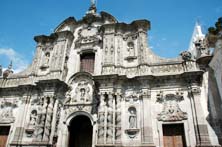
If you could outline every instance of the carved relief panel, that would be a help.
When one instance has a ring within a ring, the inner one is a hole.
[[[64,103],[65,109],[65,113],[66,117],[77,111],[84,111],[90,113],[92,112],[92,108],[94,107],[95,98],[94,93],[94,83],[92,79],[91,80],[91,75],[90,75],[87,73],[80,73],[82,74],[77,74],[69,80],[69,90],[66,92],[65,97]]]
[[[15,99],[1,99],[0,102],[0,123],[11,123],[15,121],[15,116],[13,115],[13,111],[18,105],[18,101]]]
[[[79,80],[76,82],[72,83],[72,84],[69,88],[69,89],[66,94],[66,97],[65,104],[87,104],[92,103],[93,88],[89,81],[85,80],[81,79],[83,80]]]
[[[26,136],[30,138],[31,137],[33,142],[39,141],[43,141],[47,142],[50,141],[51,129],[52,129],[53,111],[55,104],[55,97],[51,95],[47,96],[44,96],[33,98],[31,101],[30,111],[29,112],[27,125],[25,130],[26,134]]]
[[[166,94],[164,97],[163,92],[159,92],[157,95],[157,102],[162,104],[163,106],[163,107],[162,111],[158,114],[157,119],[160,121],[177,121],[186,120],[187,118],[187,113],[182,111],[179,105],[179,101],[180,102],[184,100],[182,93],[172,94]]]
[[[78,39],[76,41],[76,48],[88,49],[100,44],[100,43],[102,39],[102,38],[99,32],[99,27],[94,26],[90,25],[88,25],[84,27],[79,29],[77,33],[78,35]]]

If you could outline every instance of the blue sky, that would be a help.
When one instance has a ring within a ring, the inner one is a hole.
[[[139,19],[147,19],[151,21],[151,30],[148,32],[149,36],[149,44],[155,53],[163,57],[176,57],[182,51],[188,49],[189,44],[195,23],[198,19],[204,30],[206,32],[208,27],[213,26],[216,21],[222,14],[222,0],[97,0],[97,7],[99,12],[104,11],[108,12],[117,18],[119,22],[125,22],[129,23],[134,20]],[[73,16],[77,19],[81,19],[84,15],[90,4],[90,0],[13,0],[0,0],[0,63],[3,67],[7,67],[11,59],[13,61],[14,69],[17,71],[23,69],[32,62],[36,44],[32,37],[43,34],[48,35],[53,32],[53,31],[62,21],[70,16]]]

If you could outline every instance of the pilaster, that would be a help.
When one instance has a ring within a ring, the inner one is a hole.
[[[211,145],[209,137],[207,122],[206,121],[206,116],[205,118],[204,113],[201,102],[201,89],[198,87],[191,87],[190,91],[189,92],[190,100],[191,98],[192,109],[194,116],[193,118],[195,123],[194,125],[195,129],[196,139],[196,146],[211,146]]]

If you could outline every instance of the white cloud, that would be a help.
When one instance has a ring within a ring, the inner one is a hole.
[[[25,69],[26,67],[27,69],[28,63],[28,62],[22,55],[18,53],[14,50],[11,48],[0,48],[0,55],[3,56],[7,57],[8,61],[9,59],[8,63],[10,63],[10,61],[12,61],[13,69],[15,73],[19,72]],[[5,68],[7,67],[2,67]]]

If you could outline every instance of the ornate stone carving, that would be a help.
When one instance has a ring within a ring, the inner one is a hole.
[[[180,53],[181,56],[184,61],[190,61],[192,56],[190,52],[188,51],[182,51],[184,52]]]
[[[89,26],[78,30],[78,39],[76,41],[76,48],[80,48],[80,47],[84,48],[85,46],[89,46],[89,44],[92,48],[94,45],[98,45],[101,41],[102,39],[98,31],[98,28],[91,26]]]
[[[208,46],[209,46],[206,39],[198,39],[198,40],[194,42],[195,46],[198,51],[198,57],[202,57],[205,56],[210,55],[210,51]]]
[[[78,99],[78,101],[85,102],[89,102],[90,98],[91,98],[89,94],[90,90],[89,85],[88,87],[88,82],[84,81],[80,81],[82,82],[79,82],[77,87],[76,90],[76,96]]]
[[[125,101],[131,101],[129,102],[138,101],[139,100],[141,93],[139,92],[129,90],[125,92]]]
[[[110,93],[108,96],[108,105],[107,120],[107,143],[109,143],[109,144],[113,142],[113,95]]]
[[[218,17],[218,21],[215,23],[215,27],[211,27],[208,29],[208,33],[207,36],[208,42],[210,46],[211,47],[215,47],[215,45],[217,41],[222,39],[222,17],[220,17],[219,19]]]
[[[15,118],[13,115],[13,109],[17,107],[17,103],[19,103],[14,99],[4,99],[0,100],[0,123],[10,123],[14,122]]]
[[[99,112],[98,116],[99,114],[98,125],[98,142],[99,144],[103,144],[104,142],[105,126],[105,118],[106,120],[105,115],[105,106],[106,108],[105,104],[106,106],[105,102],[105,98],[104,94],[100,94],[100,98],[101,100],[99,108]]]
[[[36,122],[34,128],[35,128],[34,133],[34,137],[33,141],[44,141],[48,142],[51,133],[51,129],[53,113],[54,102],[55,102],[54,96],[44,96],[40,99],[40,103],[35,107],[38,107],[37,116]]]
[[[70,86],[68,91],[67,91],[65,96],[66,98],[64,102],[64,104],[68,105],[79,104],[92,104],[93,98],[93,91],[92,84],[91,84],[86,80],[80,80],[75,83],[71,84],[71,86]]]
[[[34,108],[31,112],[29,121],[28,128],[26,128],[26,131],[25,129],[27,137],[32,137],[35,129],[36,124],[37,126],[37,122],[38,116],[36,108],[35,110]]]
[[[71,100],[71,97],[72,87],[69,87],[69,89],[66,93],[65,95],[65,99],[64,104],[69,104]]]
[[[115,132],[115,138],[117,143],[119,143],[121,139],[121,97],[118,93],[117,96],[116,100],[117,98],[116,103],[116,116],[115,127],[116,125]]]
[[[182,95],[168,94],[164,97],[162,96],[158,96],[157,101],[157,102],[162,103],[163,103],[163,109],[161,113],[159,113],[157,119],[160,121],[178,121],[187,119],[187,113],[182,111],[180,108],[178,103],[184,99]]]
[[[47,110],[46,118],[45,122],[44,131],[43,141],[49,141],[51,132],[51,126],[53,115],[53,109],[55,100],[54,97],[51,96],[48,100],[47,102],[48,104],[46,111]]]

